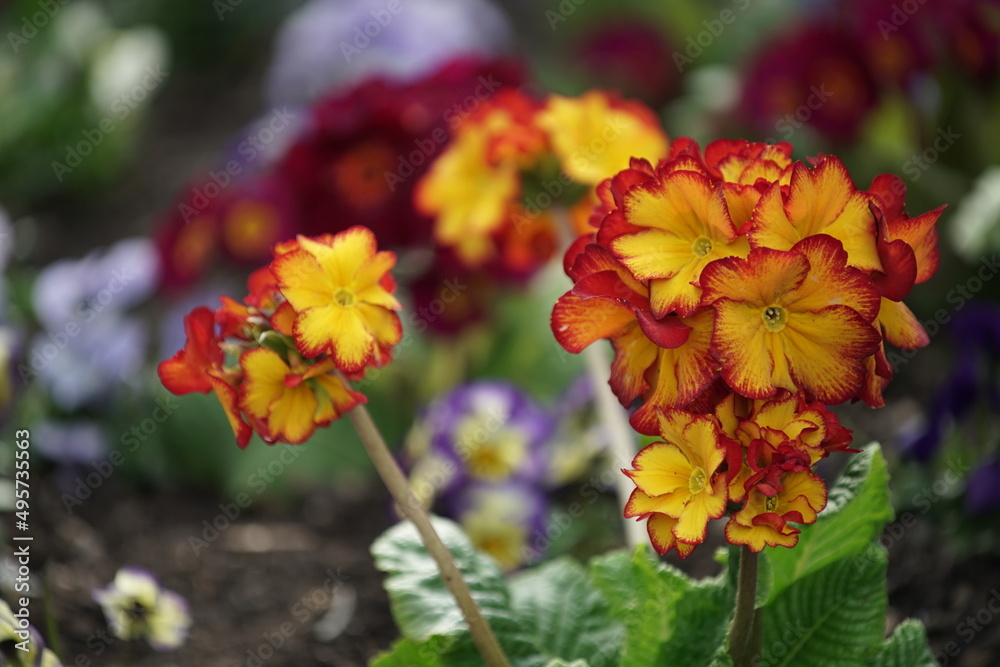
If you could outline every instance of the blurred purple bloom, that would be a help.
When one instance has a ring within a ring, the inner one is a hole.
[[[75,319],[81,327],[103,312],[110,311],[122,312],[144,301],[154,292],[159,276],[159,260],[153,242],[146,238],[124,239],[107,249],[95,251],[81,259],[65,259],[56,261],[44,269],[37,278],[33,290],[33,304],[39,320],[47,331],[59,330]]]
[[[429,406],[407,439],[407,454],[415,484],[430,485],[433,495],[449,494],[471,481],[497,483],[515,479],[530,483],[540,482],[547,473],[544,446],[552,434],[554,425],[551,415],[509,382],[481,381],[459,387]]]
[[[965,500],[967,510],[973,514],[982,514],[1000,510],[1000,460],[994,459],[974,471],[968,479]]]
[[[145,358],[149,330],[143,321],[124,315],[125,311],[147,299],[154,289],[158,279],[158,260],[152,242],[146,239],[128,239],[79,260],[59,260],[42,271],[34,285],[33,302],[36,314],[45,331],[35,336],[25,361],[33,376],[38,376],[59,408],[70,411],[98,404],[115,386],[133,381]]]
[[[88,464],[103,458],[107,452],[107,438],[101,429],[95,422],[84,420],[58,422],[46,420],[36,424],[32,430],[37,449],[45,457],[63,464]]]
[[[430,72],[454,57],[464,55],[491,57],[502,53],[510,40],[510,29],[506,16],[487,0],[405,0],[396,14],[391,13],[384,0],[312,0],[288,18],[276,37],[273,62],[267,76],[268,96],[272,104],[307,104],[324,93],[348,86],[373,75],[404,81],[412,80]]]

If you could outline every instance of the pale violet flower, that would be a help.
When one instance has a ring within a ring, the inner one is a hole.
[[[509,22],[502,12],[487,0],[404,0],[390,4],[383,0],[313,0],[288,17],[276,36],[273,60],[267,76],[268,95],[272,104],[306,104],[325,93],[349,86],[371,76],[382,76],[401,81],[413,80],[427,74],[457,56],[493,57],[505,51],[511,36]]]
[[[140,568],[126,566],[117,572],[113,582],[103,589],[96,589],[93,593],[94,600],[100,604],[113,634],[124,640],[144,639],[157,651],[175,650],[185,642],[191,621],[186,601],[177,593],[161,588],[152,574]]]

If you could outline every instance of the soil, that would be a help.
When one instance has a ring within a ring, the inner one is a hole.
[[[214,667],[277,665],[317,665],[360,666],[389,645],[396,634],[379,574],[373,567],[368,545],[389,525],[387,497],[377,486],[342,485],[332,489],[314,489],[281,510],[237,507],[196,491],[114,495],[99,487],[71,516],[66,510],[55,487],[34,494],[41,506],[34,511],[35,535],[33,568],[47,574],[66,667],[121,663],[126,653],[124,642],[111,638],[99,607],[92,601],[91,591],[112,581],[117,565],[138,565],[155,573],[164,587],[179,592],[190,604],[193,626],[187,643],[175,652],[157,654],[144,645],[137,647],[139,666],[192,665]],[[331,626],[337,636],[326,641],[316,638],[316,630]],[[41,630],[41,604],[36,601],[34,622]],[[205,521],[223,530],[207,529]]]
[[[139,666],[196,665],[200,667],[311,665],[361,666],[397,637],[379,574],[372,565],[368,545],[390,524],[385,493],[373,482],[344,484],[325,489],[312,489],[284,507],[250,507],[231,521],[224,516],[237,508],[202,492],[180,491],[116,495],[101,487],[70,515],[53,486],[35,495],[41,504],[33,516],[37,528],[33,567],[47,574],[66,667],[114,664],[126,656],[123,641],[106,642],[106,623],[90,592],[112,580],[117,564],[141,565],[156,573],[165,587],[177,591],[189,601],[194,622],[188,642],[176,652],[159,654],[139,646]],[[890,548],[888,627],[910,616],[924,621],[940,664],[961,667],[992,667],[1000,656],[1000,620],[987,606],[1000,586],[1000,556],[956,557],[925,517],[917,517],[914,524],[882,541]],[[331,624],[342,629],[332,640],[318,637],[316,633]],[[36,603],[35,624],[42,628],[40,603]],[[206,528],[206,521],[222,528],[217,534]],[[700,575],[698,563],[685,563]]]

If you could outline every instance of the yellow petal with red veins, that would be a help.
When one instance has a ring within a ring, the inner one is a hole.
[[[595,341],[604,338],[610,338],[621,333],[625,327],[636,322],[635,316],[632,310],[616,301],[600,298],[583,299],[568,293],[558,299],[552,313],[551,324],[554,335],[560,344],[567,350],[573,353],[578,353]],[[634,329],[638,336],[646,338],[635,324]],[[627,349],[624,354],[632,354],[635,349]]]
[[[792,372],[801,387],[824,403],[831,405],[846,401],[857,393],[864,379],[863,359],[877,351],[880,340],[879,334],[854,311],[846,306],[831,306],[817,313],[796,313],[789,316],[788,324],[781,333]]]
[[[804,280],[794,292],[787,294],[786,303],[794,302],[795,309],[801,311],[818,311],[830,305],[843,305],[851,308],[870,323],[878,313],[880,297],[874,283],[861,271],[846,265],[848,258],[847,253],[835,238],[825,235],[816,235],[803,240],[795,246],[794,250],[805,254],[810,266],[808,279]]]
[[[696,544],[705,540],[707,529],[707,522],[711,519],[719,518],[725,513],[728,497],[726,491],[726,483],[723,475],[717,475],[710,486],[706,486],[706,492],[693,494],[685,506],[673,531],[678,540],[690,544]]]
[[[390,271],[396,264],[396,254],[388,251],[381,251],[376,253],[362,264],[354,275],[350,276],[349,286],[357,292],[374,286],[378,286],[384,275]]]
[[[725,535],[728,542],[735,545],[746,545],[751,551],[760,552],[767,546],[781,546],[789,548],[793,547],[797,544],[799,536],[799,530],[788,527],[790,532],[786,533],[778,532],[772,525],[745,526],[737,522],[731,517],[725,528]]]
[[[357,314],[367,332],[382,346],[393,346],[400,342],[402,335],[401,323],[398,317],[393,311],[366,303],[359,303],[356,307]]]
[[[781,480],[784,490],[780,492],[782,503],[781,512],[798,511],[802,516],[802,523],[807,524],[815,523],[819,511],[820,512],[826,507],[828,494],[826,487],[822,479],[806,471],[795,471],[784,475]]]
[[[291,444],[302,443],[310,437],[315,429],[315,417],[318,406],[318,402],[311,388],[305,384],[292,388],[287,388],[280,397],[272,403],[267,420],[268,428],[271,435]]]
[[[775,366],[770,347],[769,340],[773,334],[766,331],[760,307],[732,301],[727,299],[717,303],[713,339],[713,346],[721,362],[723,376],[727,383],[742,395],[752,398],[769,398],[778,390],[773,378]]]
[[[884,331],[885,339],[892,344],[902,349],[916,349],[928,346],[930,338],[917,318],[904,303],[882,298],[878,319]]]
[[[257,419],[266,419],[270,411],[271,405],[279,398],[286,388],[284,382],[291,370],[277,353],[267,348],[256,348],[243,353],[240,358],[240,365],[245,374],[246,378],[242,386],[241,404],[244,411],[250,416]]]
[[[321,375],[314,380],[321,390],[316,395],[319,403],[315,418],[317,423],[328,423],[338,418],[343,414],[357,406],[366,402],[364,395],[347,388],[341,379],[332,375]]]
[[[236,389],[221,379],[214,377],[209,377],[210,381],[217,397],[224,409],[225,414],[236,438],[238,446],[242,449],[246,447],[252,435],[252,429],[241,416],[239,406],[239,395]]]
[[[360,371],[370,359],[372,354],[373,340],[356,308],[349,308],[336,305],[330,305],[324,308],[312,308],[300,313],[296,320],[294,328],[296,346],[308,357],[315,357],[324,352],[331,352],[339,368],[343,371],[349,373]]]
[[[271,263],[271,269],[278,281],[281,292],[296,311],[329,305],[333,298],[333,286],[330,279],[314,256],[301,248],[281,255]]]
[[[662,513],[674,517],[678,517],[683,510],[686,497],[682,496],[678,499],[679,494],[674,493],[651,496],[636,488],[632,492],[625,507],[624,518],[641,517],[654,513]]]
[[[647,531],[654,549],[661,555],[665,554],[671,549],[676,548],[679,557],[684,558],[690,555],[696,545],[679,542],[673,534],[673,530],[677,523],[677,520],[664,514],[654,514],[649,517],[647,524]]]
[[[677,274],[693,257],[691,241],[671,233],[656,229],[647,229],[634,234],[627,234],[615,238],[612,243],[612,249],[637,279],[644,280],[654,278],[668,278]]]
[[[635,457],[632,463],[634,470],[624,471],[644,493],[654,496],[666,494],[679,489],[688,487],[692,466],[687,457],[677,445],[670,443],[658,442],[643,448]]]
[[[714,315],[711,309],[706,308],[681,321],[692,329],[685,344],[675,349],[655,348],[655,362],[647,375],[650,391],[644,395],[644,404],[633,413],[631,420],[633,427],[641,433],[656,434],[658,426],[657,411],[662,408],[674,408],[686,405],[694,400],[708,387],[718,374],[717,363],[711,353],[711,341]]]
[[[302,236],[297,237],[301,247],[315,256],[320,265],[336,286],[349,286],[360,270],[376,254],[376,240],[372,231],[366,227],[354,226],[335,235],[330,246]]]

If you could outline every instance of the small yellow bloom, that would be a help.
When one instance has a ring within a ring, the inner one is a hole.
[[[314,239],[298,236],[298,248],[277,256],[271,266],[281,292],[296,312],[293,328],[296,346],[305,357],[314,358],[324,353],[331,355],[338,369],[346,373],[358,373],[369,365],[382,366],[391,358],[391,348],[401,340],[402,330],[398,315],[394,312],[402,307],[391,292],[394,287],[388,272],[395,264],[395,253],[377,250],[374,234],[366,227],[356,226],[332,236],[328,235]]]
[[[577,183],[593,186],[627,168],[632,158],[645,158],[654,164],[668,153],[668,139],[660,127],[658,120],[652,111],[640,103],[623,101],[603,91],[591,91],[577,98],[552,95],[536,121],[549,135],[553,149],[564,171]]]

